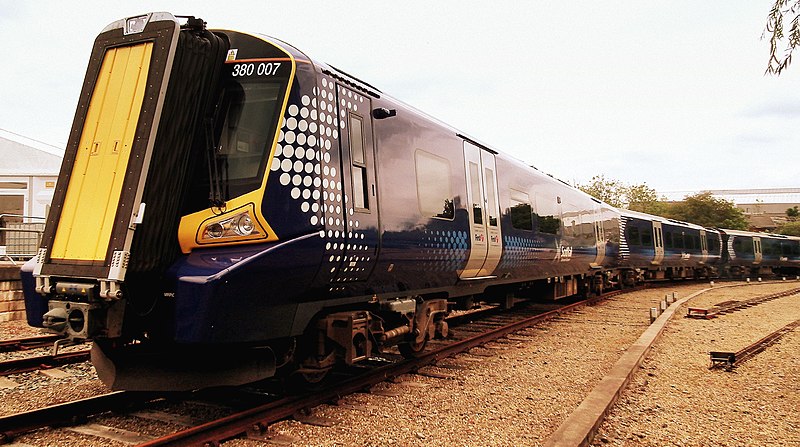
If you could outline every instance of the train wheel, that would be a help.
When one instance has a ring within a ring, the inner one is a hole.
[[[406,358],[416,358],[420,356],[424,351],[427,344],[428,337],[426,336],[422,342],[406,342],[398,344],[398,349],[402,355]]]
[[[312,385],[319,384],[324,381],[331,369],[324,369],[326,370],[310,371],[307,370],[298,372],[299,375],[306,384],[310,384]]]
[[[324,389],[329,383],[328,378],[330,377],[329,373],[331,369],[325,369],[313,370],[309,368],[302,368],[293,371],[283,378],[283,384],[286,389],[292,392],[300,391],[319,390]]]
[[[480,307],[480,303],[475,301],[475,295],[468,295],[470,296],[459,297],[455,299],[455,304],[454,308],[460,310],[469,310],[475,308]]]
[[[315,385],[319,386],[324,383],[325,379],[336,364],[336,357],[335,352],[331,350],[327,355],[321,356],[310,356],[304,359],[291,374],[291,378],[301,386]]]

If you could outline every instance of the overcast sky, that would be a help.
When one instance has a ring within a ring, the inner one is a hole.
[[[660,191],[736,188],[797,187],[800,156],[800,62],[779,77],[764,76],[769,44],[760,38],[772,0],[699,1],[413,1],[391,2],[367,1],[83,1],[79,2],[0,0],[0,128],[61,147],[65,145],[94,37],[111,21],[145,12],[160,11],[203,17],[211,28],[226,28],[267,34],[289,42],[313,58],[333,65],[500,150],[569,182],[587,183],[597,173],[633,184],[646,183]]]

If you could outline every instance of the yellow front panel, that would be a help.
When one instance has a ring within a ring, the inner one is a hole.
[[[90,261],[101,261],[105,259],[117,210],[119,205],[123,183],[145,91],[153,43],[148,42],[134,45],[109,49],[104,56],[100,72],[93,91],[81,136],[51,254],[51,258]]]

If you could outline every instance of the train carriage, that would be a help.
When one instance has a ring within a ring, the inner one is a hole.
[[[793,273],[800,264],[800,238],[796,237],[776,234],[760,234],[762,258],[761,266],[769,268],[770,271],[784,274]]]
[[[169,13],[151,13],[114,22],[103,30],[95,41],[39,254],[21,270],[28,322],[77,341],[93,339],[92,359],[102,380],[115,389],[187,389],[249,382],[288,373],[316,382],[339,364],[353,365],[396,345],[404,356],[418,356],[430,338],[448,336],[445,317],[453,306],[468,307],[477,299],[512,306],[514,295],[559,298],[590,293],[640,279],[630,272],[646,272],[648,278],[712,275],[725,247],[717,230],[616,209],[390,97],[373,86],[274,38],[228,30],[208,30],[202,20],[190,17],[180,21]],[[800,260],[798,238],[767,243],[767,253],[781,253],[773,267]],[[753,261],[734,248],[759,238],[730,232],[727,241],[739,266]]]
[[[731,276],[740,277],[762,275],[771,275],[776,272],[784,274],[795,274],[800,266],[800,238],[789,236],[733,230],[722,230],[724,243],[726,248],[726,266]]]
[[[23,271],[31,325],[45,326],[75,340],[94,339],[93,359],[103,380],[115,388],[186,388],[247,382],[274,375],[279,367],[295,369],[314,381],[339,361],[352,364],[396,343],[407,356],[419,353],[429,338],[445,335],[448,300],[468,302],[474,296],[508,303],[509,294],[539,281],[554,299],[582,292],[614,262],[615,211],[583,193],[542,174],[397,101],[368,84],[272,38],[228,30],[207,30],[202,20],[190,18],[184,24],[165,12],[119,20],[103,30],[96,40],[39,257]]]
[[[626,268],[628,272],[640,268],[646,279],[668,279],[702,277],[708,277],[717,274],[717,266],[721,260],[722,241],[719,230],[706,228],[696,225],[629,210],[622,210],[621,247],[620,266]],[[626,277],[626,281],[631,282],[629,273]]]

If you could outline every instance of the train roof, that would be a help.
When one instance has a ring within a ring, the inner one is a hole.
[[[624,209],[620,208],[619,211],[622,216],[637,218],[647,220],[659,222],[666,224],[677,225],[694,229],[701,229],[710,232],[719,233],[723,231],[719,229],[711,227],[705,227],[701,225],[664,217],[641,212]]]
[[[333,77],[338,80],[358,89],[374,98],[387,100],[402,107],[403,111],[413,113],[424,119],[429,121],[452,133],[452,134],[486,150],[505,160],[524,168],[535,171],[540,174],[547,177],[553,182],[560,183],[567,186],[590,199],[608,208],[614,208],[613,206],[590,195],[562,180],[533,166],[518,158],[502,151],[493,146],[478,139],[427,113],[393,96],[386,93],[366,82],[334,66],[317,60],[303,53],[316,68],[319,72]],[[274,39],[284,44],[292,46],[279,40]],[[264,38],[275,39],[268,36]],[[299,52],[296,48],[292,48]]]
[[[766,233],[754,232],[739,230],[732,230],[724,229],[723,232],[729,235],[744,237],[749,237],[770,238],[774,239],[795,240],[800,241],[800,237],[771,233]]]

